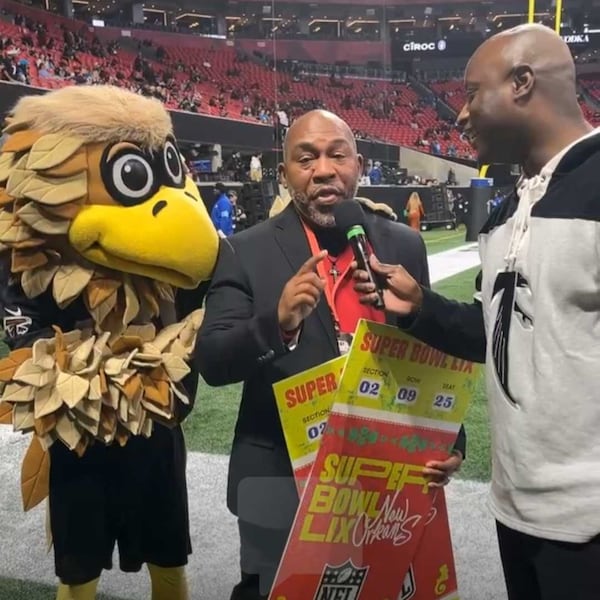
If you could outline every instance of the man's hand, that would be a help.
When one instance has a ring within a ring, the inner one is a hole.
[[[425,466],[423,473],[426,479],[430,480],[428,484],[429,488],[441,488],[448,484],[451,478],[456,471],[458,471],[463,461],[463,454],[458,450],[454,450],[451,456],[444,461],[429,461]]]
[[[422,290],[416,280],[400,265],[388,265],[380,263],[375,256],[371,254],[370,265],[375,274],[379,274],[386,283],[383,293],[383,298],[386,310],[401,316],[405,316],[416,313],[420,309],[422,301]],[[360,302],[364,304],[375,304],[377,297],[374,285],[368,281],[367,272],[356,268],[356,263],[353,263],[355,284],[354,288],[361,296]]]
[[[302,322],[316,307],[325,287],[325,281],[321,279],[315,270],[318,263],[322,261],[327,255],[327,251],[322,251],[318,254],[313,256],[305,262],[296,274],[288,281],[283,290],[278,306],[278,318],[280,327],[283,332],[290,332],[296,330]]]

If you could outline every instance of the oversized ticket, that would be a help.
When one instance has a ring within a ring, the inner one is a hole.
[[[276,384],[275,390],[289,450],[302,497],[270,597],[274,600],[366,599],[371,600],[426,600],[458,598],[455,572],[443,492],[432,493],[421,473],[427,460],[448,458],[480,373],[473,363],[450,357],[389,326],[360,321],[349,354]]]
[[[338,388],[343,369],[346,363],[346,356],[342,356],[274,384],[274,389],[286,442],[300,495],[305,482],[311,472]]]

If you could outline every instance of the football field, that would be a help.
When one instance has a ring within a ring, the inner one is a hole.
[[[235,523],[226,510],[224,493],[227,463],[241,391],[241,384],[212,389],[200,380],[195,408],[184,424],[188,448],[191,453],[188,467],[190,506],[194,552],[188,570],[194,600],[228,600],[227,590],[237,577],[237,555]],[[25,515],[20,511],[18,481],[25,440],[5,437],[0,431],[0,475],[3,489],[0,493],[0,523],[4,549],[0,548],[0,600],[52,600],[55,596],[52,555],[44,551],[44,511],[41,506]],[[461,507],[465,493],[473,498],[472,516],[479,516],[486,522],[480,527],[476,518],[475,526],[481,528],[481,534],[457,560],[460,582],[465,581],[467,590],[485,586],[485,563],[497,560],[489,526],[489,516],[482,507],[484,487],[479,482],[489,482],[490,456],[486,403],[483,388],[481,384],[470,407],[465,425],[468,439],[467,458],[458,477],[464,481],[453,483],[456,491],[449,490],[449,507]],[[113,571],[104,575],[102,588],[106,594],[97,596],[105,600],[149,597],[145,573],[138,575],[123,575]],[[477,268],[471,268],[434,284],[434,289],[447,296],[464,301],[471,301]],[[433,256],[464,245],[464,231],[441,231],[424,232],[429,255]],[[482,596],[468,594],[460,598],[478,600],[503,600],[503,589],[498,590],[498,570],[495,564],[489,575],[489,591]],[[470,535],[472,524],[462,524],[452,532],[455,545]],[[469,572],[477,561],[483,561],[477,569],[477,581],[469,584],[464,565],[469,565]],[[451,521],[456,519],[451,510]]]

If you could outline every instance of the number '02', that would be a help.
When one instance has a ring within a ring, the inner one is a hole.
[[[378,396],[380,391],[381,384],[379,382],[366,379],[362,379],[359,385],[359,394],[365,396]]]
[[[307,431],[308,437],[310,440],[314,440],[321,436],[324,432],[327,422],[328,421],[323,421],[316,425],[309,427]]]

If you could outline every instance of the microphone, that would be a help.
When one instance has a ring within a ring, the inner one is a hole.
[[[367,242],[367,238],[364,227],[365,221],[365,216],[361,206],[357,200],[352,199],[337,203],[334,207],[333,213],[337,228],[344,233],[352,250],[359,269],[366,271],[370,282],[374,284],[378,297],[374,306],[378,309],[384,308],[381,280],[372,270],[369,263],[370,252]]]

